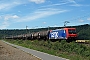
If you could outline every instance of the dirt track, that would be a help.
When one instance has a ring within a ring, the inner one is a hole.
[[[18,49],[13,47],[6,44],[0,40],[0,60],[39,60],[39,59],[33,56],[22,51]]]

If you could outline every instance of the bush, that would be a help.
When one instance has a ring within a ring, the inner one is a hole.
[[[55,41],[55,44],[51,47],[55,50],[61,50],[60,43],[58,40],[56,43]]]

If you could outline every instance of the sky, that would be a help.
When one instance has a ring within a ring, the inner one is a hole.
[[[64,22],[67,21],[69,21],[69,23],[67,23],[67,26],[73,26],[85,24],[90,24],[90,0],[0,0],[0,29],[25,29],[27,25],[28,30],[29,29],[41,28],[50,27],[60,27],[64,26]]]

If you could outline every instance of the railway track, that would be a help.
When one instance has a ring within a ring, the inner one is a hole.
[[[79,43],[84,45],[88,47],[90,47],[90,40],[76,40],[76,43]]]
[[[85,43],[90,44],[90,40],[76,40],[77,43]]]

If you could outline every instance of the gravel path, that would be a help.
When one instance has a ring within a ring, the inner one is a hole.
[[[0,60],[41,60],[29,54],[22,51],[18,49],[13,47],[6,44],[0,40]]]
[[[8,44],[17,48],[31,54],[34,56],[35,56],[40,59],[43,60],[70,60],[68,59],[67,59],[56,56],[45,53],[31,49],[20,46],[16,45],[3,41],[4,42],[7,44]]]

